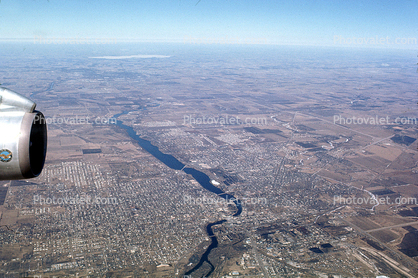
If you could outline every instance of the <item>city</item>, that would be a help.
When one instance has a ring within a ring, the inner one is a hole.
[[[99,55],[52,45],[46,46],[51,58],[42,57],[43,48],[18,56],[2,53],[2,85],[32,98],[44,113],[48,126],[48,150],[46,164],[40,177],[26,181],[3,182],[1,189],[8,188],[0,204],[0,276],[8,277],[205,277],[289,277],[415,277],[418,272],[418,245],[415,239],[418,227],[417,184],[418,177],[417,126],[414,122],[393,122],[398,119],[413,119],[417,80],[413,62],[407,71],[399,71],[409,58],[406,54],[378,52],[315,49],[307,48],[234,46],[205,48],[173,45],[160,47],[152,56],[128,55],[135,52],[136,44],[125,44],[123,54],[104,48]],[[194,169],[207,176],[214,187],[229,195],[225,198],[207,189],[186,169]],[[389,118],[392,122],[340,122],[353,117],[364,119]],[[159,150],[150,152],[140,144],[147,144]],[[178,169],[166,166],[177,161],[182,166]],[[387,202],[368,202],[382,198]],[[124,126],[135,131],[133,136]],[[350,57],[341,61],[340,56]]]

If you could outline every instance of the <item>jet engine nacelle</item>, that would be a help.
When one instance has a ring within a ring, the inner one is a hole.
[[[36,104],[31,100],[8,89],[0,87],[0,180],[9,180],[33,178],[39,175],[43,168],[45,160],[47,148],[47,131],[46,122],[44,116],[41,112],[35,110]]]

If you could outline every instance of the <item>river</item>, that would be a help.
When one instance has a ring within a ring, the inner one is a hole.
[[[137,142],[141,147],[170,168],[176,170],[181,170],[190,175],[204,188],[209,191],[228,201],[232,201],[236,206],[237,210],[232,216],[239,216],[242,211],[242,207],[240,201],[233,196],[226,193],[212,184],[209,177],[204,173],[193,168],[188,167],[173,156],[169,154],[165,154],[159,150],[159,148],[155,146],[149,141],[142,138],[136,134],[135,130],[131,127],[126,125],[121,121],[117,120],[117,126],[126,130],[129,136]],[[188,271],[185,275],[190,275],[195,271],[201,267],[204,262],[206,262],[210,265],[211,269],[205,276],[206,277],[212,274],[215,268],[211,262],[210,262],[208,257],[212,249],[216,248],[218,245],[218,241],[213,232],[212,227],[226,222],[226,220],[221,220],[213,223],[208,223],[206,227],[206,231],[211,240],[211,243],[201,257],[197,265],[192,269]],[[126,111],[112,116],[116,119],[122,115],[128,114],[130,112]]]

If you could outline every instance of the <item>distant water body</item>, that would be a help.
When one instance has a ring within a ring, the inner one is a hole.
[[[209,191],[216,194],[227,201],[229,200],[233,201],[237,208],[236,213],[232,216],[239,216],[242,212],[242,207],[240,201],[233,196],[224,192],[212,184],[209,177],[204,173],[193,168],[187,167],[173,156],[162,152],[149,141],[144,139],[137,135],[135,131],[132,127],[125,125],[122,121],[118,120],[116,124],[117,126],[126,130],[129,136],[137,142],[141,147],[170,168],[176,170],[181,170],[190,175],[204,188]],[[208,236],[211,238],[211,243],[202,256],[198,264],[192,269],[185,274],[189,275],[201,267],[204,262],[207,262],[212,269],[205,275],[208,276],[213,272],[215,268],[209,260],[208,256],[212,250],[218,246],[218,241],[212,230],[213,226],[226,222],[226,220],[222,220],[208,224],[206,228]],[[113,116],[115,119],[121,116],[130,113],[128,112],[123,112]]]

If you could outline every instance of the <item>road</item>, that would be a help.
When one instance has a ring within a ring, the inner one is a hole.
[[[258,264],[263,272],[264,276],[264,277],[269,278],[268,271],[265,266],[263,262],[257,249],[256,242],[256,238],[253,236],[250,237],[252,249],[253,251]]]
[[[380,231],[393,228],[408,226],[413,225],[418,225],[418,221],[413,221],[415,222],[411,222],[400,224],[388,226],[374,229],[365,231],[365,232],[369,233],[373,232]]]

